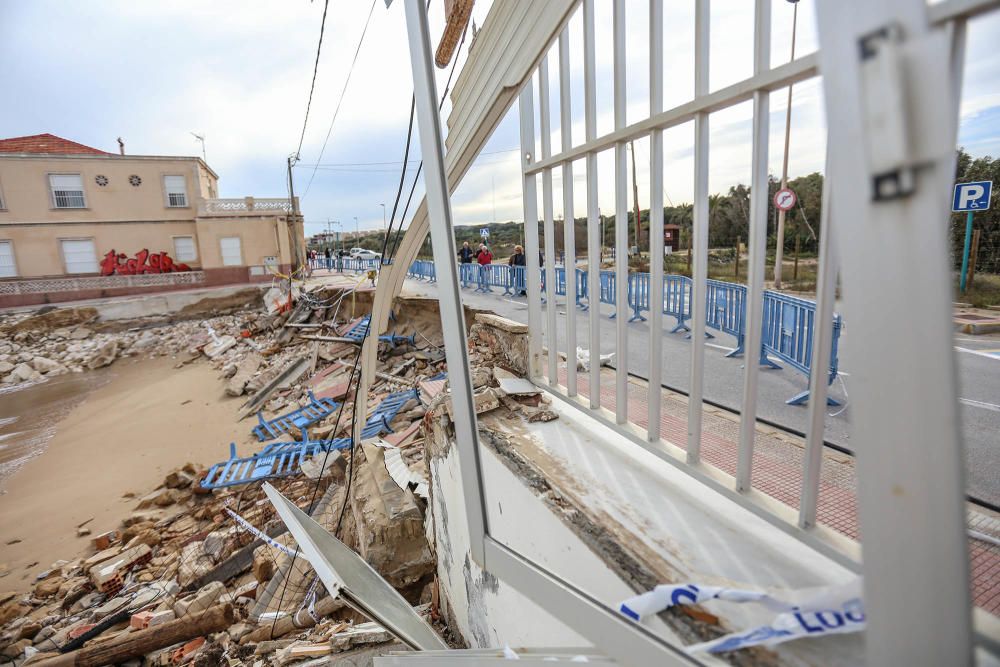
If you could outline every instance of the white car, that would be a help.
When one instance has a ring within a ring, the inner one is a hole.
[[[381,259],[381,254],[367,249],[359,248],[353,248],[351,251],[351,257],[355,259],[368,260]]]

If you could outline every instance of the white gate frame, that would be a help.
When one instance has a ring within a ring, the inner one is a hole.
[[[652,136],[652,156],[662,151],[662,130],[693,120],[695,125],[695,194],[692,374],[687,452],[660,439],[653,426],[644,434],[627,422],[626,364],[620,362],[616,377],[617,410],[614,416],[601,414],[598,363],[591,363],[589,406],[559,387],[552,392],[786,531],[857,570],[858,552],[814,521],[826,394],[823,373],[813,373],[802,497],[798,514],[754,489],[750,473],[756,406],[756,374],[747,363],[737,474],[735,480],[699,460],[704,317],[707,268],[708,121],[713,112],[753,99],[753,186],[767,181],[768,93],[817,75],[822,63],[830,138],[825,203],[837,196],[836,217],[824,210],[817,317],[830,319],[839,257],[852,332],[869,346],[861,353],[853,436],[858,450],[859,510],[864,539],[865,600],[869,621],[866,648],[869,664],[969,664],[973,651],[955,362],[951,347],[949,275],[940,251],[948,209],[945,194],[952,178],[966,19],[999,6],[998,0],[949,0],[929,8],[920,0],[820,0],[819,22],[822,51],[773,68],[769,66],[770,0],[756,0],[753,76],[714,92],[708,90],[709,0],[696,0],[695,99],[662,111],[662,89],[651,85],[650,117],[626,126],[624,115],[624,1],[614,0],[615,70],[615,130],[596,137],[593,0],[583,0],[586,140],[573,148],[564,132],[561,153],[549,154],[546,46],[540,53],[544,141],[540,160],[534,154],[534,82],[530,79],[519,94],[528,276],[538,275],[537,174],[542,174],[546,264],[552,270],[551,170],[560,166],[568,174],[573,160],[587,159],[588,255],[592,266],[599,264],[596,154],[613,146],[616,151],[616,211],[624,220],[624,145],[630,139]],[[439,281],[457,437],[474,559],[614,657],[629,664],[693,664],[692,658],[491,537],[484,507],[483,480],[454,256],[454,241],[427,21],[421,0],[405,0],[433,246]],[[756,315],[762,294],[766,233],[766,192],[755,186],[751,196],[748,359],[760,342]],[[627,310],[627,227],[616,225],[617,345],[624,361]],[[536,280],[528,280],[530,366],[533,381],[542,386],[540,289]],[[651,0],[650,53],[662,55],[661,0]],[[909,333],[905,340],[878,345],[879,333],[902,324]],[[591,358],[599,356],[598,308],[590,308]],[[565,27],[559,35],[560,73],[568,71],[569,39]],[[817,334],[812,358],[827,359],[831,333]],[[589,271],[591,299],[599,294],[598,271]],[[652,192],[662,191],[662,170],[654,165]],[[651,76],[658,82],[662,59],[651,58]],[[554,324],[550,321],[549,359],[556,355]],[[875,241],[848,246],[847,240],[863,235]],[[905,271],[915,263],[923,268],[918,275]],[[555,300],[553,270],[549,298]]]

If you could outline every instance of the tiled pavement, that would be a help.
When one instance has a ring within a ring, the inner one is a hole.
[[[797,510],[801,487],[804,450],[802,439],[759,423],[755,440],[752,476],[754,488]],[[856,500],[856,482],[853,457],[827,448],[824,452],[817,512],[818,522],[852,539],[859,537]],[[739,416],[705,404],[703,414],[701,450],[703,461],[731,475],[736,473]],[[970,537],[969,548],[971,561],[973,598],[976,605],[993,614],[1000,615],[1000,546]],[[664,389],[661,394],[661,438],[684,448],[687,443],[687,397]],[[628,420],[644,429],[648,426],[648,392],[646,382],[630,379],[628,386]],[[997,517],[969,509],[969,528],[1000,539],[1000,521]],[[614,371],[603,368],[600,403],[613,412],[616,404]],[[578,377],[579,395],[590,398],[588,378],[581,373]],[[559,383],[565,388],[566,379],[565,366],[560,364]]]

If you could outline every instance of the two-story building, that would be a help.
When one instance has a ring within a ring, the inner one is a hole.
[[[304,238],[301,217],[295,218],[289,199],[218,199],[218,176],[201,158],[114,154],[48,134],[0,140],[0,307],[35,304],[147,292],[271,280],[276,273],[288,274]]]

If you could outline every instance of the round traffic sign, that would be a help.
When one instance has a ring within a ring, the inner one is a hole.
[[[789,188],[782,188],[777,191],[774,196],[774,204],[777,209],[783,211],[791,210],[795,205],[797,201],[797,198],[794,192]]]

